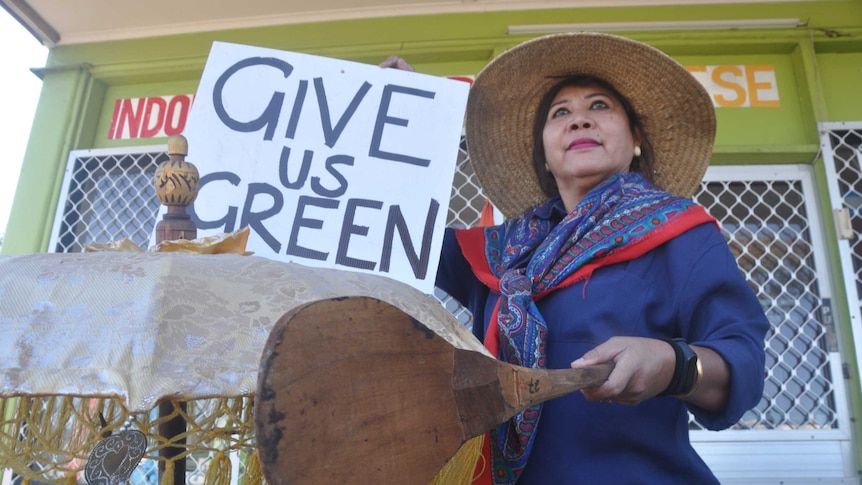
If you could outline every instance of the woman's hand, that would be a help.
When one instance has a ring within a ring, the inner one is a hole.
[[[403,59],[397,56],[393,55],[378,65],[382,68],[393,68],[413,72],[415,72],[415,68],[410,64]]]
[[[630,405],[635,405],[664,391],[668,386],[673,376],[675,365],[675,352],[669,344],[661,340],[635,337],[614,337],[586,353],[583,357],[571,363],[571,367],[576,368],[613,361],[615,366],[607,381],[599,387],[584,389],[583,394],[589,401],[612,401]]]
[[[676,362],[675,352],[669,343],[656,339],[636,337],[614,337],[591,350],[571,364],[572,369],[613,361],[615,366],[607,381],[600,386],[581,390],[589,401],[616,402],[629,405],[634,405],[659,394],[667,388],[673,376]],[[708,410],[717,411],[722,409],[726,401],[729,373],[726,362],[715,352],[708,348],[691,346],[701,361],[703,374],[694,393],[684,399]]]

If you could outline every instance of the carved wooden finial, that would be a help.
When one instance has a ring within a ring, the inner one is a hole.
[[[187,212],[187,207],[192,205],[197,196],[200,186],[200,178],[197,168],[191,163],[184,161],[188,151],[188,141],[183,135],[174,135],[168,139],[168,154],[170,158],[160,164],[155,173],[155,189],[158,197],[162,204],[167,206],[167,212],[157,224],[156,229],[156,244],[167,240],[188,239],[196,239],[197,235],[196,227]]]
[[[188,155],[188,142],[186,138],[182,135],[174,135],[168,138],[168,155],[181,155],[184,157]]]

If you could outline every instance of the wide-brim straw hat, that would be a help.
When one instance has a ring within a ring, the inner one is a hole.
[[[532,165],[533,133],[536,112],[542,96],[563,78],[573,75],[591,75],[605,80],[627,99],[640,117],[646,137],[650,140],[654,152],[653,181],[668,192],[690,198],[697,189],[709,164],[715,137],[715,113],[710,97],[702,85],[680,64],[656,48],[627,38],[602,33],[568,33],[539,37],[517,45],[492,60],[477,76],[472,86],[467,108],[466,131],[468,149],[472,165],[486,196],[507,217],[519,216],[533,205],[548,198],[541,190]]]

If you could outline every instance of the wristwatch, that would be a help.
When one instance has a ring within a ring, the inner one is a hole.
[[[687,397],[694,393],[702,375],[702,367],[697,355],[685,341],[684,339],[678,338],[670,339],[664,338],[663,340],[670,344],[674,350],[676,359],[674,373],[668,388],[659,395],[681,398]]]

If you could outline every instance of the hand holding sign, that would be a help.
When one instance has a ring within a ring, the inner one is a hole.
[[[229,232],[248,225],[252,231],[247,248],[264,257],[316,266],[385,274],[431,293],[457,156],[468,86],[464,83],[431,76],[315,56],[233,44],[214,43],[188,121],[189,157],[201,172],[201,190],[194,207],[201,235]]]
[[[394,55],[392,55],[380,64],[380,67],[387,68],[393,68],[407,71],[411,72],[415,72],[415,68],[411,64],[407,63],[404,59]]]

